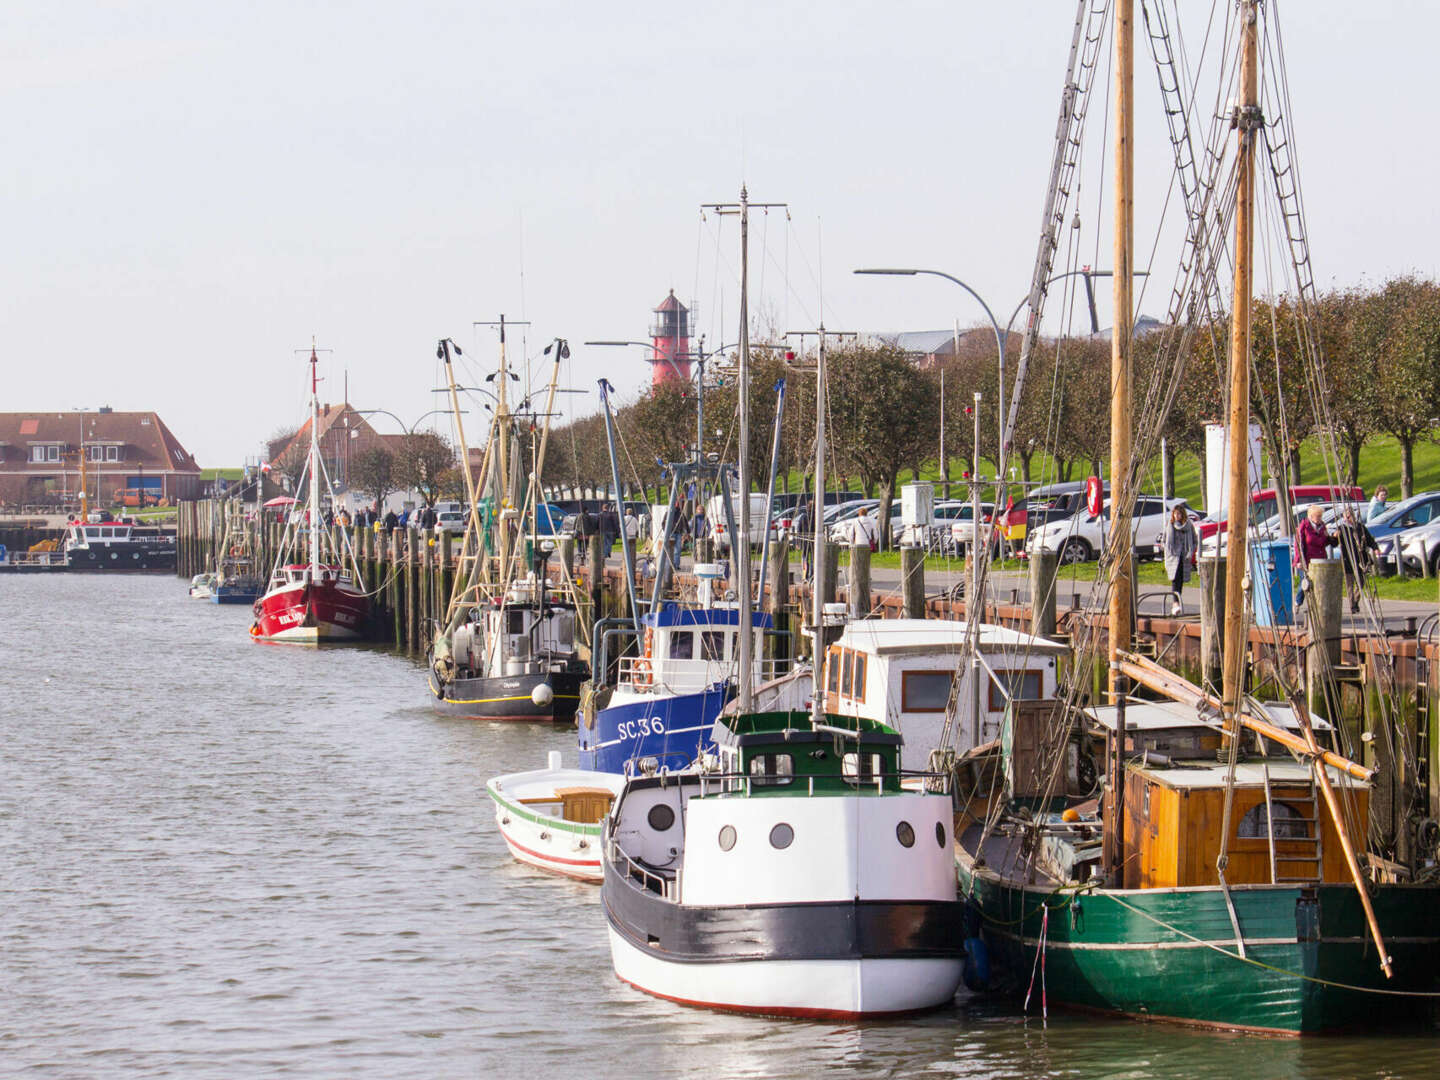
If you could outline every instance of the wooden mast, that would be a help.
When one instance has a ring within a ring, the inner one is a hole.
[[[1117,697],[1115,662],[1120,652],[1129,650],[1132,633],[1132,561],[1130,484],[1133,311],[1133,144],[1134,0],[1117,0],[1114,51],[1115,138],[1114,147],[1114,254],[1110,440],[1111,578],[1109,595],[1108,654],[1112,703]]]
[[[1249,376],[1254,204],[1254,142],[1260,123],[1257,71],[1258,33],[1256,0],[1241,0],[1240,103],[1234,115],[1238,143],[1234,284],[1231,325],[1228,433],[1228,542],[1225,619],[1223,629],[1223,672],[1222,695],[1227,740],[1238,737],[1238,712],[1243,693],[1245,608],[1243,585],[1246,575],[1249,494]]]

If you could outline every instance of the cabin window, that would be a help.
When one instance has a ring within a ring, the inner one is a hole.
[[[915,833],[913,827],[908,822],[901,820],[896,827],[896,834],[898,842],[905,848],[913,847],[915,840]]]
[[[647,816],[647,822],[652,829],[657,832],[663,832],[669,830],[675,822],[675,813],[671,806],[661,803],[651,807]]]
[[[830,694],[838,694],[840,683],[840,664],[843,653],[837,649],[832,649],[828,656],[827,671],[827,688]]]
[[[842,650],[840,654],[840,694],[847,697],[851,696],[851,682],[853,653],[849,650]]]
[[[842,774],[846,780],[855,785],[862,785],[872,783],[884,773],[884,759],[880,753],[861,753],[851,752],[842,756]]]
[[[669,636],[669,659],[688,660],[693,658],[694,644],[694,635],[690,632],[676,632],[672,631]]]
[[[947,671],[925,671],[915,670],[903,672],[901,678],[901,710],[905,712],[944,712],[948,704],[954,673]]]
[[[1007,703],[1007,698],[1014,700],[1030,700],[1042,698],[1042,677],[1039,671],[1019,671],[997,670],[994,679],[989,679],[989,709],[993,712],[1003,712]]]
[[[778,850],[784,850],[790,846],[794,838],[794,831],[791,825],[782,822],[775,825],[770,832],[769,839],[770,845]]]
[[[85,530],[85,534],[87,538],[98,539],[101,534],[101,529],[98,527],[87,527]]]
[[[749,774],[753,786],[783,786],[792,782],[794,772],[792,755],[786,753],[759,753],[749,759]]]
[[[718,844],[722,851],[731,851],[735,845],[737,838],[737,834],[735,829],[732,825],[727,825],[722,827],[718,835]]]
[[[709,661],[724,661],[726,632],[717,630],[707,630],[701,632],[702,659]]]
[[[523,610],[516,608],[512,608],[507,611],[507,633],[519,635],[525,633],[524,614]]]
[[[1308,838],[1307,825],[1298,809],[1284,802],[1273,802],[1274,820],[1274,837],[1278,840]],[[1241,838],[1266,838],[1268,834],[1267,824],[1269,819],[1266,804],[1262,801],[1246,813],[1240,820],[1237,836]]]
[[[856,700],[864,700],[865,694],[867,661],[865,655],[861,653],[852,653],[851,678],[851,683],[848,696]]]

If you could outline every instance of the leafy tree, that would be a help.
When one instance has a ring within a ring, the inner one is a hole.
[[[841,466],[859,476],[869,490],[880,489],[879,521],[882,546],[890,545],[889,520],[898,474],[928,448],[937,445],[939,416],[938,380],[932,372],[917,370],[905,352],[893,344],[853,345],[836,351],[830,359],[830,385],[832,432]]]
[[[1401,448],[1401,496],[1408,498],[1414,491],[1413,451],[1415,444],[1432,430],[1432,419],[1440,410],[1440,286],[1430,281],[1407,275],[1390,281],[1363,305],[1356,329],[1357,342],[1375,361],[1374,377],[1378,387],[1376,406],[1380,428],[1395,437]]]
[[[377,446],[364,451],[353,460],[351,467],[351,479],[353,486],[378,507],[382,505],[385,499],[396,487],[394,477],[395,465],[394,456],[385,448]]]
[[[432,432],[420,432],[407,435],[402,441],[393,463],[393,480],[399,488],[417,490],[427,507],[432,506],[439,497],[444,485],[444,474],[455,466],[455,453],[446,437]]]

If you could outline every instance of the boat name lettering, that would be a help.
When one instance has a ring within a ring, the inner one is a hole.
[[[621,739],[631,739],[643,737],[653,734],[663,734],[665,730],[664,724],[660,716],[653,717],[642,717],[637,720],[620,722],[617,726],[617,732]]]

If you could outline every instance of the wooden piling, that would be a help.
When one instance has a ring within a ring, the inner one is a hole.
[[[1206,557],[1199,560],[1199,579],[1201,595],[1200,652],[1202,684],[1205,688],[1218,694],[1221,689],[1223,677],[1223,630],[1227,597],[1226,577],[1227,563],[1222,558]]]
[[[912,546],[901,548],[901,562],[903,607],[906,618],[921,619],[926,618],[925,589],[925,552],[923,548]],[[969,613],[969,606],[967,602],[967,618]]]
[[[1341,719],[1337,689],[1332,672],[1341,659],[1341,621],[1344,592],[1344,578],[1341,564],[1337,559],[1311,560],[1308,573],[1311,584],[1309,600],[1310,643],[1307,653],[1307,686],[1311,710],[1336,723]]]
[[[850,619],[863,619],[869,615],[872,607],[870,560],[871,552],[868,542],[849,544],[849,567],[848,606]]]
[[[1056,594],[1056,578],[1058,566],[1058,555],[1055,551],[1032,552],[1029,562],[1029,578],[1031,617],[1030,631],[1033,635],[1049,638],[1054,637],[1057,629]]]

